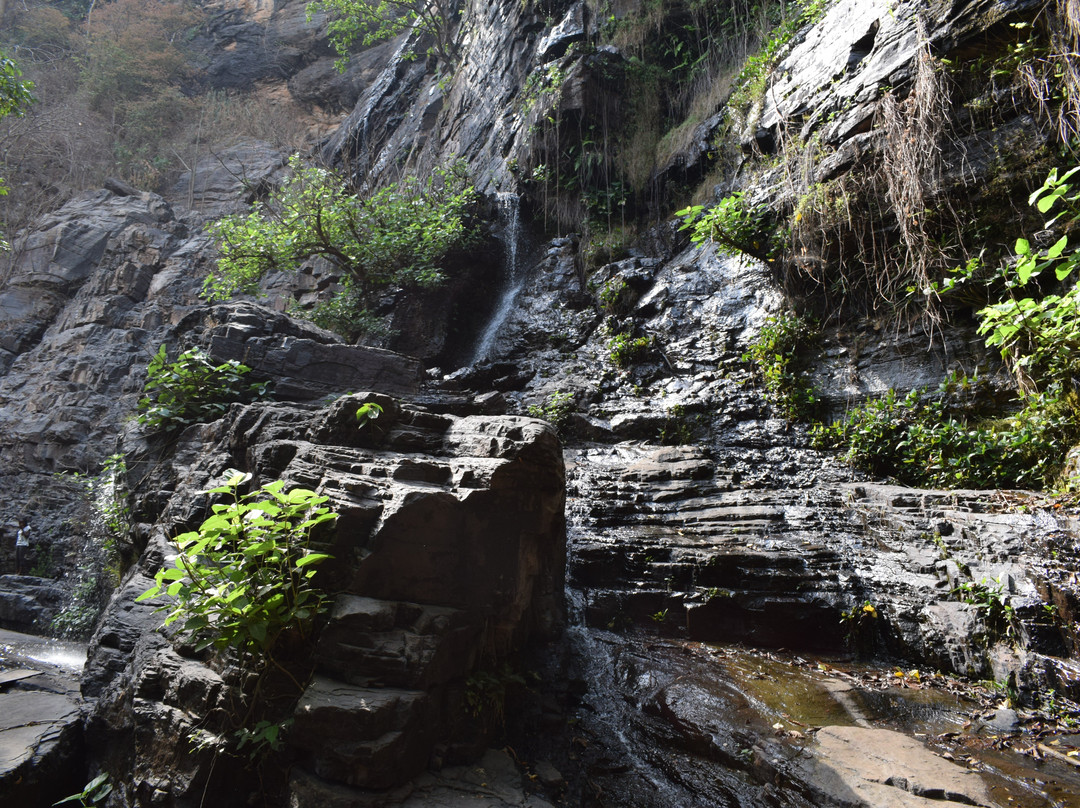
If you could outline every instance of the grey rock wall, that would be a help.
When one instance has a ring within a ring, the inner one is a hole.
[[[153,471],[151,489],[176,490],[151,533],[150,549],[117,594],[93,642],[83,692],[97,701],[88,733],[97,761],[124,784],[125,805],[196,805],[204,788],[227,789],[218,804],[243,804],[248,796],[222,784],[245,779],[226,762],[190,752],[187,736],[194,730],[225,733],[230,723],[222,718],[237,672],[153,631],[160,621],[150,605],[133,603],[168,551],[166,540],[206,506],[192,491],[204,489],[228,466],[244,466],[263,480],[279,478],[326,493],[339,516],[331,547],[334,558],[319,574],[334,600],[311,656],[292,660],[305,689],[285,697],[296,704],[284,759],[294,764],[288,783],[278,779],[266,788],[289,790],[303,805],[322,789],[353,787],[367,792],[399,786],[426,769],[432,759],[466,761],[484,741],[483,725],[471,719],[465,700],[466,678],[478,671],[494,671],[513,658],[529,636],[551,636],[560,626],[565,539],[563,521],[563,465],[559,442],[549,425],[523,418],[456,417],[401,404],[383,395],[355,394],[319,410],[256,405],[233,411],[223,422],[188,433],[170,465]],[[353,413],[368,400],[380,401],[385,410],[374,426],[359,430]]]

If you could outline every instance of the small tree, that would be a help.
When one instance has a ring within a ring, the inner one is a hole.
[[[366,46],[392,38],[409,29],[414,29],[431,36],[434,42],[429,50],[442,64],[451,65],[456,59],[458,47],[454,33],[454,26],[460,13],[461,0],[313,0],[307,7],[308,20],[318,11],[329,14],[328,32],[332,43],[340,56],[338,67],[343,71],[347,63],[350,50],[357,41]]]
[[[226,217],[210,227],[222,251],[217,270],[207,278],[204,288],[209,297],[223,300],[238,292],[254,292],[263,275],[273,270],[298,271],[303,262],[315,256],[329,261],[341,275],[344,291],[331,305],[333,317],[340,321],[337,331],[364,331],[368,306],[378,291],[390,286],[419,287],[437,285],[443,278],[442,262],[448,253],[469,243],[474,231],[467,220],[477,197],[460,166],[437,172],[425,182],[412,177],[365,198],[357,194],[340,177],[323,168],[304,167],[297,155],[291,159],[292,176],[265,202],[254,206],[249,214]]]

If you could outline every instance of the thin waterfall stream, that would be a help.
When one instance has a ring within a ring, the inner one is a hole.
[[[520,213],[520,198],[516,193],[500,192],[496,196],[505,246],[504,277],[503,290],[491,318],[479,339],[470,365],[475,365],[489,358],[499,331],[509,318],[517,297],[524,285],[525,278],[520,265],[519,254],[523,236]]]

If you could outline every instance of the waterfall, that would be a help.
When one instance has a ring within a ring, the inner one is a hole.
[[[470,365],[474,365],[488,358],[494,345],[497,333],[508,319],[517,296],[524,284],[523,274],[520,270],[519,251],[522,240],[522,231],[520,217],[520,197],[515,193],[500,192],[496,196],[505,247],[504,274],[504,287],[491,318],[480,337]]]

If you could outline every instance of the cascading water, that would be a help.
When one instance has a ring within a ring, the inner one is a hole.
[[[523,238],[520,217],[520,197],[515,193],[501,192],[496,195],[505,246],[504,288],[491,318],[479,339],[471,363],[473,365],[488,359],[499,331],[508,319],[513,309],[516,299],[524,284],[525,279],[520,267],[519,253]]]

